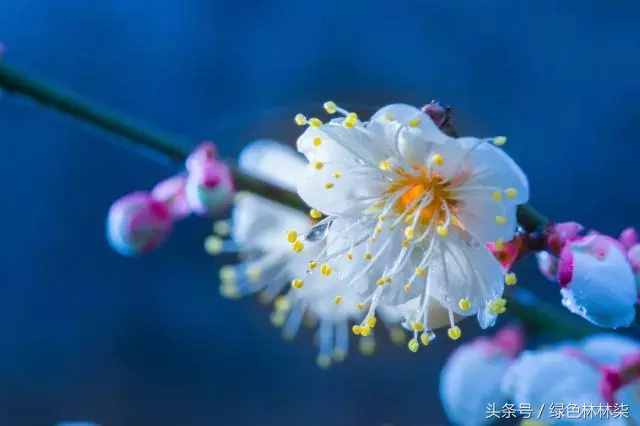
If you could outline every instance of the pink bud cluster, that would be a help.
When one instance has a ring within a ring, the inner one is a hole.
[[[231,202],[234,191],[233,179],[229,167],[217,158],[215,146],[212,142],[203,142],[189,156],[186,161],[186,171],[159,182],[150,192],[139,191],[128,194],[115,201],[109,211],[107,221],[107,236],[112,248],[121,254],[130,256],[148,252],[159,246],[167,237],[171,231],[174,223],[194,213],[203,216],[211,216],[222,212]]]

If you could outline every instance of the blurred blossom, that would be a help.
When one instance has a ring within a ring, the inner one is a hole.
[[[153,198],[150,193],[139,191],[124,196],[113,203],[109,211],[107,221],[107,237],[113,249],[123,255],[131,256],[150,251],[163,242],[172,229],[172,221],[170,211],[164,203]]]
[[[188,179],[186,185],[186,199],[192,211],[200,215],[211,216],[222,212],[232,201],[234,190],[233,179],[229,167],[216,157],[215,145],[210,142],[204,142],[193,151],[186,160],[186,166],[188,174]]]
[[[430,114],[408,105],[399,104],[387,106],[375,113],[369,122],[362,122],[355,113],[347,112],[330,101],[323,105],[329,114],[337,112],[345,116],[325,123],[299,114],[294,119],[299,125],[309,125],[297,142],[298,150],[305,155],[309,163],[298,183],[298,193],[313,209],[327,217],[317,225],[319,238],[305,242],[311,251],[313,245],[325,244],[313,261],[335,269],[344,286],[357,289],[372,314],[381,306],[395,307],[402,313],[405,326],[415,333],[408,346],[414,351],[419,347],[418,338],[427,343],[431,340],[431,329],[448,325],[449,338],[458,339],[462,332],[455,324],[460,318],[475,315],[483,328],[493,325],[497,316],[505,311],[506,301],[502,296],[505,279],[515,284],[515,275],[506,273],[484,244],[492,242],[501,245],[515,237],[517,206],[527,201],[529,192],[527,178],[511,158],[497,146],[507,142],[504,137],[486,139],[449,137],[441,131],[431,117],[435,117],[442,124],[440,107],[435,105],[427,109]],[[351,266],[339,265],[346,258]]]
[[[261,291],[261,299],[265,301],[275,301],[271,320],[274,325],[282,327],[285,338],[293,338],[305,318],[318,324],[317,340],[319,346],[318,365],[328,367],[332,361],[340,361],[347,355],[350,323],[354,321],[366,339],[359,346],[364,353],[372,353],[376,343],[370,338],[378,319],[365,311],[360,298],[354,289],[331,283],[339,271],[345,271],[349,266],[347,262],[336,266],[335,273],[324,264],[311,264],[313,258],[319,254],[320,246],[311,246],[304,250],[296,248],[309,238],[313,223],[319,219],[253,194],[241,193],[236,196],[230,229],[231,241],[223,241],[220,237],[213,235],[206,240],[205,245],[209,253],[216,254],[226,251],[238,251],[245,261],[238,264],[226,266],[221,269],[221,293],[231,299]],[[246,147],[240,155],[239,166],[244,172],[291,190],[304,171],[305,167],[303,159],[292,149],[272,141],[258,141]],[[320,269],[322,273],[313,275],[307,274],[307,269]],[[217,234],[222,234],[219,223]]]
[[[628,228],[623,231],[618,239],[626,251],[627,253],[627,257],[629,261],[636,279],[636,287],[640,287],[640,243],[637,231],[633,228]]]
[[[174,221],[179,220],[187,216],[192,212],[186,198],[186,190],[187,176],[183,174],[180,174],[164,180],[157,184],[152,190],[151,194],[155,199],[164,203],[167,207]]]
[[[480,337],[469,343],[462,345],[452,353],[442,371],[440,381],[440,395],[446,413],[452,423],[457,425],[468,426],[483,425],[491,422],[485,418],[487,404],[494,404],[500,406],[508,400],[507,395],[501,391],[501,382],[506,371],[523,347],[523,338],[522,331],[516,327],[505,327],[492,338]]]
[[[630,325],[635,318],[635,306],[637,299],[637,287],[632,268],[633,264],[633,253],[625,251],[625,244],[631,244],[635,237],[629,232],[623,233],[620,241],[604,235],[593,233],[583,236],[579,235],[583,228],[578,224],[571,222],[549,227],[547,239],[549,251],[537,254],[539,268],[546,277],[560,284],[563,305],[572,312],[599,326],[613,328]]]
[[[629,405],[629,412],[632,417],[638,416],[634,412],[640,408],[637,397],[638,386],[640,345],[631,339],[609,334],[595,335],[578,343],[567,342],[552,348],[524,352],[507,370],[502,385],[502,391],[516,404],[530,404],[533,408],[548,407],[541,411],[543,419],[549,424],[559,424],[572,423],[576,421],[563,416],[554,418],[548,408],[552,404],[559,406],[577,405],[579,408],[583,404],[591,405],[623,403]],[[626,425],[626,418],[608,419],[595,415],[592,419],[580,418],[580,424],[601,425]]]

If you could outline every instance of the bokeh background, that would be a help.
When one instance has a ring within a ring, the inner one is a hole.
[[[530,175],[533,204],[558,220],[574,219],[606,232],[616,233],[625,225],[640,225],[638,174],[640,119],[640,9],[637,2],[530,1],[298,2],[283,1],[225,2],[206,0],[170,1],[1,0],[0,5],[0,39],[9,46],[7,61],[147,122],[196,140],[215,139],[223,156],[232,158],[251,140],[265,136],[293,143],[297,131],[291,119],[295,112],[321,114],[321,102],[330,98],[363,113],[395,100],[420,105],[435,97],[454,106],[461,134],[510,136],[507,149]],[[88,419],[104,425],[446,425],[437,392],[438,373],[454,345],[444,339],[415,355],[392,347],[382,338],[378,355],[370,358],[354,353],[346,362],[326,371],[316,368],[312,332],[306,331],[287,344],[269,324],[267,309],[250,300],[234,302],[220,298],[217,288],[217,268],[232,258],[212,259],[202,251],[202,240],[210,231],[211,221],[193,218],[181,223],[165,247],[141,259],[122,258],[109,249],[103,234],[105,215],[112,200],[134,189],[146,189],[179,167],[127,148],[113,138],[29,102],[6,95],[0,98],[0,157],[2,245],[0,260],[0,425],[51,425],[61,420]],[[536,275],[531,260],[518,267],[522,283],[557,303],[560,296]],[[478,331],[470,320],[464,329],[467,337]]]

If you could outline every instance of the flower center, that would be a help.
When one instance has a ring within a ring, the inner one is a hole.
[[[399,215],[412,215],[418,211],[420,225],[427,225],[435,220],[439,223],[443,223],[448,211],[452,216],[457,208],[458,200],[454,198],[450,182],[446,182],[444,178],[424,167],[416,168],[414,174],[401,169],[396,170],[398,177],[391,182],[388,191],[391,195],[403,193],[394,204],[394,211]]]

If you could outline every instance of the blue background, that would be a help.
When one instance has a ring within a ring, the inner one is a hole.
[[[558,220],[575,219],[603,231],[616,233],[625,225],[640,225],[640,204],[637,187],[640,123],[640,38],[638,2],[566,1],[267,2],[159,1],[3,0],[0,4],[0,39],[9,46],[7,61],[145,121],[196,140],[211,137],[229,159],[255,137],[273,137],[293,143],[297,130],[290,119],[296,111],[320,115],[322,101],[330,99],[364,113],[393,100],[420,105],[436,97],[455,107],[460,132],[481,136],[508,134],[508,150],[529,174],[534,205]],[[317,369],[310,331],[305,331],[292,343],[285,343],[268,322],[268,311],[253,301],[232,302],[219,298],[216,279],[220,262],[204,254],[201,241],[210,231],[210,222],[193,218],[180,224],[164,248],[139,259],[121,258],[109,249],[103,234],[105,214],[112,200],[132,190],[148,188],[178,168],[124,147],[111,137],[24,100],[6,96],[0,97],[0,156],[2,247],[0,259],[0,425],[49,425],[64,419],[90,419],[105,425],[354,425],[445,425],[437,394],[438,373],[453,345],[444,339],[415,355],[383,343],[379,354],[371,359],[354,353],[346,362],[328,371]],[[519,267],[522,285],[538,290],[550,287],[536,275],[531,261]],[[549,300],[558,301],[557,291],[550,291]],[[476,328],[469,321],[467,336]]]

